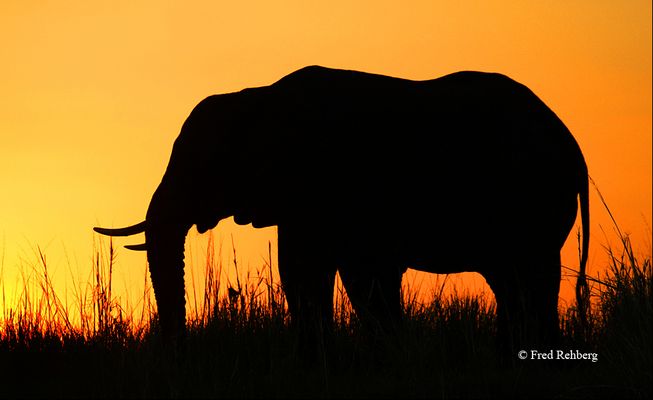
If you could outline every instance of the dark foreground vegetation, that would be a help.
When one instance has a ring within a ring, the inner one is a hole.
[[[200,310],[189,316],[190,333],[182,356],[174,357],[162,349],[152,320],[134,320],[111,296],[112,249],[98,256],[94,266],[95,281],[88,295],[79,295],[81,322],[73,323],[50,284],[44,259],[40,293],[27,296],[16,310],[4,310],[0,327],[0,397],[56,397],[145,398],[155,397],[270,398],[334,398],[349,397],[396,398],[424,397],[433,398],[651,398],[653,325],[652,277],[650,256],[636,257],[626,236],[619,251],[609,250],[612,262],[606,275],[591,279],[593,301],[587,326],[581,327],[574,306],[561,311],[562,343],[558,351],[596,354],[597,360],[532,360],[530,350],[546,353],[553,349],[528,349],[528,357],[521,361],[516,353],[509,361],[499,361],[495,342],[494,305],[490,295],[434,294],[430,303],[419,303],[409,289],[404,294],[405,328],[398,343],[382,336],[373,338],[360,331],[342,288],[336,296],[336,329],[331,340],[325,343],[328,355],[312,366],[306,365],[286,311],[282,291],[263,275],[254,284],[239,286],[218,296],[219,283],[211,256],[207,261],[206,293]]]

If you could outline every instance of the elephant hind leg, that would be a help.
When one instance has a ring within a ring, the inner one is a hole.
[[[497,333],[500,350],[505,356],[510,358],[515,356],[519,350],[540,349],[546,347],[547,350],[559,343],[560,337],[558,306],[558,299],[560,284],[560,258],[558,254],[524,266],[510,266],[495,274],[486,274],[486,278],[495,295],[497,306]]]

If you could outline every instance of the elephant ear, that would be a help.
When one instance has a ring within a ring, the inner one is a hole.
[[[222,218],[221,218],[217,216],[211,216],[213,217],[206,218],[196,224],[197,229],[200,234],[204,233],[210,229],[214,228]]]
[[[256,228],[278,225],[284,209],[290,206],[287,201],[291,200],[291,191],[297,191],[298,177],[306,173],[307,169],[298,158],[297,150],[302,148],[300,137],[303,131],[297,128],[297,115],[304,115],[303,103],[300,110],[296,106],[297,101],[289,98],[287,93],[281,93],[269,89],[241,92],[239,109],[243,111],[235,128],[240,129],[241,134],[234,136],[234,146],[229,146],[229,152],[224,156],[233,160],[229,165],[238,165],[229,197],[235,201],[233,205],[233,214],[235,222],[239,224],[251,224]],[[245,128],[242,121],[246,121]]]
[[[235,213],[233,217],[234,217],[234,221],[239,225],[246,225],[252,223],[252,220],[251,213],[243,209]]]
[[[278,212],[277,202],[279,198],[279,188],[274,186],[273,177],[277,176],[274,167],[270,168],[266,165],[252,165],[247,178],[242,180],[238,186],[239,188],[238,192],[233,194],[236,201],[233,216],[236,223],[240,225],[246,225],[251,223],[254,228],[262,228],[272,226],[278,224]]]

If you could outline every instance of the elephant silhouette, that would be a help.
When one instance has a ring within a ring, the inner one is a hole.
[[[579,146],[562,121],[529,88],[499,73],[459,72],[430,80],[416,81],[361,72],[310,66],[296,71],[267,86],[207,97],[192,110],[175,142],[167,169],[151,200],[144,222],[121,229],[93,228],[101,234],[119,236],[145,232],[145,244],[127,247],[146,251],[162,334],[174,340],[185,334],[184,245],[187,232],[194,224],[201,233],[215,226],[222,219],[233,216],[236,222],[260,227],[278,225],[279,272],[292,321],[314,321],[327,328],[332,322],[334,279],[337,270],[358,316],[388,331],[401,323],[400,279],[408,267],[433,273],[480,272],[496,296],[499,337],[514,343],[531,339],[554,340],[559,333],[557,304],[561,275],[560,251],[574,223],[580,202],[583,240],[577,294],[586,289],[585,274],[589,239],[588,170]]]

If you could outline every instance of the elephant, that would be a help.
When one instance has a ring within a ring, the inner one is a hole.
[[[207,97],[192,110],[175,142],[165,174],[153,195],[144,222],[121,229],[93,228],[102,235],[125,236],[145,232],[145,244],[125,247],[146,251],[162,335],[176,341],[185,335],[184,245],[187,232],[195,224],[200,234],[214,227],[220,220],[233,216],[237,223],[259,227],[278,226],[279,274],[292,321],[308,321],[324,330],[333,322],[334,277],[338,271],[357,316],[386,332],[401,326],[401,278],[408,267],[436,274],[476,271],[486,279],[496,298],[498,336],[511,341],[552,340],[559,335],[558,298],[561,275],[560,252],[580,210],[583,237],[576,295],[586,290],[585,273],[589,242],[588,168],[578,143],[558,116],[527,87],[500,73],[461,71],[434,79],[418,81],[356,71],[309,66],[291,73],[270,85]]]

